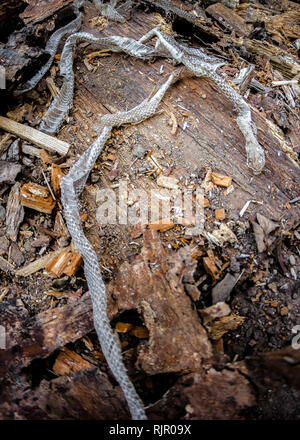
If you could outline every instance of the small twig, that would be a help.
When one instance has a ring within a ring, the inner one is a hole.
[[[42,169],[42,173],[45,181],[50,192],[53,199],[56,200],[56,198],[49,183],[47,178],[43,170]]]

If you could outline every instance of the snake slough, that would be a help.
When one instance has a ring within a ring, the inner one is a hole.
[[[63,78],[63,84],[59,93],[52,102],[40,126],[41,130],[50,133],[56,133],[73,105],[73,93],[75,78],[73,70],[73,58],[77,43],[83,41],[99,45],[102,49],[109,49],[115,52],[122,52],[140,59],[147,60],[157,57],[168,57],[180,65],[159,88],[153,97],[146,99],[131,110],[102,116],[97,127],[98,138],[81,156],[61,182],[61,197],[68,229],[72,238],[83,258],[85,274],[92,301],[95,328],[104,354],[111,370],[124,392],[133,419],[141,420],[146,418],[142,402],[129,378],[123,362],[119,343],[111,328],[106,307],[106,290],[101,274],[96,253],[84,234],[81,223],[78,198],[84,187],[90,172],[113,128],[124,124],[133,123],[137,124],[154,115],[164,95],[170,86],[179,79],[192,76],[210,78],[234,105],[237,112],[237,123],[245,138],[246,144],[247,163],[256,175],[261,172],[265,163],[264,151],[256,139],[255,128],[251,118],[251,109],[245,101],[217,72],[218,67],[224,63],[217,58],[208,55],[200,49],[190,48],[179,43],[171,36],[162,32],[157,26],[138,40],[119,36],[113,36],[100,38],[88,33],[80,32],[76,33],[81,22],[81,15],[78,9],[86,2],[78,0],[74,3],[78,11],[78,17],[65,29],[60,29],[61,33],[53,34],[47,46],[51,59],[30,82],[29,87],[33,87],[46,72],[55,55],[61,36],[68,32],[72,34],[66,40],[61,56],[60,65],[60,73]],[[111,0],[105,9],[102,1],[94,0],[95,4],[103,15],[107,14],[109,18],[123,22],[115,11],[116,1]],[[147,41],[155,37],[157,41],[154,48],[146,45]]]

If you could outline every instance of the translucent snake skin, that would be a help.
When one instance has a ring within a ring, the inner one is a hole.
[[[123,360],[119,342],[112,329],[107,315],[106,290],[101,274],[96,253],[84,234],[81,223],[78,198],[84,187],[90,172],[113,128],[128,123],[138,123],[154,115],[167,89],[176,81],[187,76],[206,77],[213,81],[218,87],[233,103],[237,112],[237,123],[246,140],[247,165],[257,174],[261,172],[265,163],[264,151],[256,139],[255,128],[251,118],[251,109],[241,96],[217,73],[217,68],[224,63],[214,57],[206,55],[202,50],[188,47],[178,43],[173,37],[162,32],[158,26],[138,40],[117,36],[99,38],[91,34],[78,32],[81,22],[81,15],[78,9],[86,2],[78,1],[74,3],[77,10],[77,19],[52,35],[46,48],[51,58],[36,76],[29,81],[26,88],[23,92],[35,86],[51,65],[60,40],[67,33],[72,33],[65,42],[60,61],[60,73],[63,78],[63,84],[60,91],[51,104],[40,126],[41,130],[48,133],[56,133],[73,105],[73,93],[75,77],[73,70],[73,58],[77,43],[83,41],[96,44],[101,48],[123,53],[145,60],[155,57],[165,57],[173,59],[177,64],[181,64],[159,88],[153,97],[146,99],[131,110],[102,116],[97,127],[98,136],[94,143],[85,151],[61,182],[61,197],[68,229],[72,238],[83,258],[85,274],[92,300],[95,329],[108,364],[125,395],[133,419],[139,420],[146,419],[143,404],[128,376]],[[124,19],[115,9],[116,1],[112,0],[105,4],[99,0],[94,0],[95,5],[103,15],[110,19],[123,23]],[[145,45],[152,37],[157,37],[155,48]]]

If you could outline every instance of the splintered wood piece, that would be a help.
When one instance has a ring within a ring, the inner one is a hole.
[[[27,183],[29,184],[24,184],[21,190],[21,202],[23,206],[33,209],[37,211],[49,214],[51,213],[56,203],[56,202],[52,197],[48,188],[42,186],[34,183]]]
[[[119,322],[117,322],[115,328],[118,333],[126,333],[130,331],[133,327],[133,324],[129,323]]]
[[[7,234],[12,241],[16,241],[18,233],[19,227],[24,217],[24,209],[21,203],[21,187],[20,183],[16,183],[12,188],[10,192],[7,204],[6,213],[6,230]]]
[[[132,334],[136,337],[140,339],[150,338],[149,337],[149,331],[146,327],[138,326],[134,326],[132,330],[131,329],[131,334]]]
[[[67,155],[69,148],[69,144],[54,137],[48,135],[40,131],[26,125],[21,124],[10,119],[0,116],[0,128],[13,134],[27,141],[52,152],[56,152],[62,155]]]
[[[47,164],[51,161],[51,157],[50,157],[45,149],[41,149],[39,152],[39,155],[43,163],[45,168],[46,168]]]
[[[249,30],[248,26],[244,20],[230,8],[227,7],[221,3],[216,3],[206,8],[206,12],[220,22],[222,26],[224,26],[229,29],[234,30],[237,34],[245,36],[249,34]]]
[[[11,134],[7,133],[2,138],[0,142],[0,157],[2,156],[11,144],[13,140],[13,136]]]
[[[149,337],[149,342],[141,347],[136,364],[149,375],[198,369],[204,359],[210,358],[212,353],[211,346],[206,333],[200,322],[198,314],[185,290],[186,282],[192,282],[198,261],[193,259],[194,250],[192,246],[186,246],[175,252],[165,248],[159,238],[157,231],[147,229],[144,234],[144,246],[140,254],[134,257],[130,262],[126,261],[121,265],[114,280],[107,285],[107,297],[108,315],[110,319],[114,319],[127,310],[137,310],[142,316],[144,322],[143,333],[134,330],[136,337]]]
[[[0,373],[1,377],[9,370],[15,373],[32,362],[33,359],[46,357],[54,351],[82,337],[93,330],[92,305],[89,294],[85,293],[81,298],[66,305],[39,313],[33,317],[21,315],[21,312],[18,313],[16,308],[14,313],[8,308],[0,305],[1,319],[1,323],[6,329],[6,350],[0,350]],[[24,334],[25,328],[27,333],[28,337],[24,339]]]
[[[214,184],[220,186],[224,187],[228,187],[230,186],[232,182],[232,178],[231,177],[220,174],[213,172],[211,174],[211,178]]]
[[[60,277],[63,273],[69,276],[73,276],[78,269],[82,261],[82,258],[79,252],[73,252],[63,250],[60,254],[49,261],[45,268],[45,269],[51,276],[56,277]]]
[[[177,185],[179,181],[177,178],[164,176],[160,175],[157,179],[156,183],[160,186],[170,189],[178,189],[178,185]]]
[[[215,320],[213,324],[209,330],[210,337],[216,340],[220,339],[224,334],[232,330],[236,329],[242,324],[245,319],[244,317],[243,317],[233,313],[228,316],[225,316]]]
[[[161,232],[164,232],[168,230],[173,228],[176,225],[169,219],[162,219],[155,223],[150,223],[149,226],[151,230],[157,230]]]
[[[45,268],[45,267],[50,260],[57,256],[64,250],[68,250],[70,248],[68,247],[65,248],[61,248],[46,255],[36,260],[24,267],[16,271],[16,275],[21,276],[28,276],[36,272],[41,269]]]
[[[224,220],[226,217],[225,210],[222,208],[218,209],[216,209],[215,212],[215,218],[218,220]]]
[[[215,282],[219,277],[220,272],[217,267],[212,257],[208,256],[207,257],[203,257],[203,265],[206,272],[211,275],[214,281]]]
[[[83,369],[89,369],[94,368],[94,365],[87,361],[81,356],[75,352],[65,347],[64,347],[59,354],[54,363],[53,368],[54,373],[58,375],[67,375],[74,372],[79,371]]]
[[[65,175],[60,166],[53,163],[52,162],[51,169],[51,182],[54,193],[57,198],[60,194],[60,184],[61,180]]]
[[[10,272],[12,273],[14,271],[14,267],[6,260],[1,256],[0,257],[0,267],[1,271],[6,272]]]

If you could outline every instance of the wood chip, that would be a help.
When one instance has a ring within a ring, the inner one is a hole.
[[[65,175],[60,166],[53,163],[52,162],[51,169],[51,182],[52,186],[55,196],[59,197],[60,193],[60,184],[61,180]]]
[[[163,219],[158,222],[148,224],[151,230],[156,230],[162,232],[164,232],[168,230],[173,228],[176,225],[169,219]]]
[[[231,9],[222,4],[223,3],[218,2],[206,8],[206,12],[213,17],[223,26],[224,26],[232,31],[233,30],[238,34],[244,36],[248,35],[249,31],[248,25],[246,23],[240,16]]]
[[[119,322],[117,322],[115,328],[118,333],[126,333],[130,331],[133,327],[133,324],[129,323]]]
[[[157,179],[156,181],[159,186],[170,189],[178,189],[178,185],[176,184],[180,181],[177,178],[160,175]]]
[[[11,144],[14,138],[11,134],[7,133],[2,137],[2,138],[0,142],[0,157],[2,156]]]
[[[42,149],[39,151],[39,155],[44,165],[45,166],[46,166],[50,163],[51,159],[51,158],[45,149]]]
[[[211,275],[214,281],[214,282],[219,278],[220,270],[218,269],[214,260],[211,256],[208,256],[203,258],[203,265],[206,272]]]
[[[224,187],[228,187],[230,186],[232,182],[232,178],[228,176],[227,176],[212,172],[211,175],[212,182],[216,185]]]
[[[0,161],[0,183],[6,182],[7,183],[14,183],[16,179],[16,177],[21,170],[21,165],[16,163],[5,161]]]
[[[0,116],[0,128],[13,134],[27,141],[52,152],[56,152],[62,155],[67,155],[69,148],[69,144],[54,137],[48,135],[40,131],[26,125],[21,124],[10,119]]]
[[[242,324],[245,319],[244,317],[232,313],[231,315],[222,317],[219,319],[215,320],[212,326],[209,331],[210,337],[216,340],[220,339],[224,334],[228,332],[236,329]]]
[[[66,250],[70,248],[68,247],[64,249],[59,249],[52,252],[38,259],[24,267],[16,271],[16,275],[21,276],[25,276],[25,277],[33,274],[41,269],[45,268],[48,262],[58,255],[64,250]]]
[[[51,276],[56,277],[60,277],[63,273],[69,276],[73,276],[76,272],[80,266],[82,261],[82,258],[79,252],[73,252],[64,250],[58,255],[54,257],[49,261],[45,267],[45,269]]]
[[[215,218],[218,220],[224,220],[226,218],[225,211],[222,207],[221,209],[216,209],[215,212]]]
[[[9,273],[13,273],[14,271],[14,267],[6,260],[1,256],[0,257],[0,269],[5,272]]]
[[[21,203],[21,187],[20,183],[16,183],[12,188],[10,192],[7,204],[6,211],[6,231],[8,236],[12,241],[16,241],[20,225],[24,218],[24,209]]]
[[[58,375],[67,375],[74,372],[84,369],[89,369],[94,368],[94,365],[87,361],[81,356],[75,352],[65,347],[64,347],[59,354],[54,363],[53,368],[54,373]]]
[[[131,329],[131,334],[132,334],[136,337],[140,339],[150,338],[149,337],[149,332],[147,328],[146,327],[138,326],[134,326],[132,330]]]
[[[23,206],[33,209],[37,211],[45,213],[50,214],[55,206],[56,202],[52,197],[48,188],[42,186],[34,183],[27,183],[29,184],[24,184],[21,190],[21,202]]]

